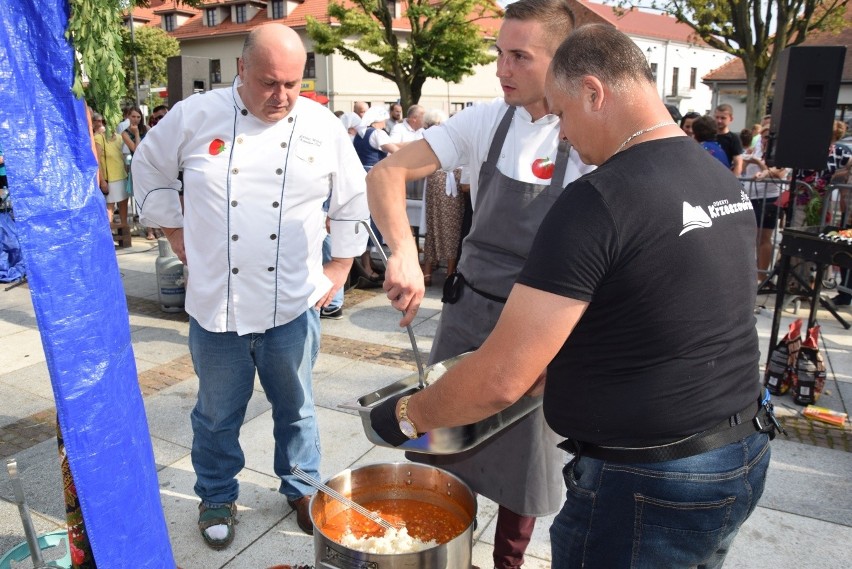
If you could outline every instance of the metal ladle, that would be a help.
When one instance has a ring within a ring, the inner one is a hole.
[[[377,524],[386,529],[401,529],[402,525],[393,524],[379,516],[379,514],[364,507],[317,480],[312,477],[295,465],[290,472],[303,481],[334,499],[344,504],[353,510],[366,517]]]
[[[412,347],[418,372],[419,390],[426,387],[425,374],[424,368],[413,330],[409,323],[406,327]],[[365,227],[371,240],[378,250],[380,254],[386,270],[388,263],[388,258],[378,239],[370,226],[368,221],[360,219],[359,223]],[[356,225],[356,234],[358,231],[358,225]]]

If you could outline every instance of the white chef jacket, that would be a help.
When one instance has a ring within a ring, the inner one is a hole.
[[[468,167],[471,198],[475,208],[480,168],[486,160],[491,143],[500,121],[509,107],[500,97],[491,102],[467,107],[441,124],[425,130],[422,135],[440,161],[442,169],[449,171],[460,166]],[[497,165],[499,171],[510,178],[528,183],[549,184],[550,180],[536,177],[531,168],[536,159],[548,157],[555,163],[559,139],[559,118],[550,113],[533,122],[530,114],[522,107],[517,107],[499,157]],[[577,151],[571,149],[562,187],[595,168],[582,162]]]
[[[183,228],[189,274],[185,310],[206,330],[214,332],[260,333],[295,319],[327,293],[332,283],[323,273],[321,248],[326,233],[323,203],[330,195],[331,249],[333,257],[358,257],[366,248],[367,232],[357,221],[370,217],[366,198],[365,171],[340,120],[324,106],[300,96],[287,116],[273,125],[262,121],[245,109],[235,85],[231,88],[217,89],[179,101],[138,146],[132,165],[134,192],[143,225]],[[181,187],[177,178],[179,170],[183,170],[185,211],[182,215],[177,189]]]
[[[394,126],[390,133],[390,140],[394,143],[405,143],[415,141],[423,138],[424,129],[414,130],[405,118]]]

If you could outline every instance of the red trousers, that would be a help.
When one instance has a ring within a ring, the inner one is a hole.
[[[532,517],[519,515],[500,505],[498,513],[493,556],[495,569],[517,569],[523,564],[524,553],[530,541],[535,526],[536,518]]]

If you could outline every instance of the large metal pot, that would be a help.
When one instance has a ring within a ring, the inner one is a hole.
[[[443,508],[466,522],[464,531],[448,542],[420,552],[401,554],[377,554],[358,551],[342,545],[324,534],[323,528],[328,520],[345,509],[345,505],[318,491],[311,500],[310,511],[315,528],[314,535],[315,559],[317,569],[466,569],[471,566],[473,522],[476,516],[477,506],[475,496],[468,486],[454,475],[435,467],[412,463],[379,463],[346,470],[327,480],[328,486],[359,503],[396,498],[422,501]]]

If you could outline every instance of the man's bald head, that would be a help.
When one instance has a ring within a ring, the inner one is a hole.
[[[290,56],[306,60],[306,51],[299,35],[291,28],[282,24],[272,23],[254,28],[246,38],[242,51],[241,60],[244,66],[251,65],[256,51],[273,49],[282,51]]]
[[[298,100],[306,59],[306,51],[298,34],[289,27],[279,24],[268,24],[255,28],[246,38],[239,66],[239,76],[242,83],[237,90],[247,110],[264,122],[276,122],[286,116]]]

